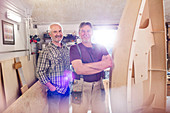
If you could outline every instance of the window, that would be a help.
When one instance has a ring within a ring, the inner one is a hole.
[[[96,30],[96,25],[95,28],[93,32],[93,36],[92,41],[94,43],[100,44],[104,46],[105,46],[109,53],[110,54],[112,54],[112,49],[116,40],[117,34],[117,29],[113,29],[113,26],[112,28],[103,26],[97,27],[97,28]]]

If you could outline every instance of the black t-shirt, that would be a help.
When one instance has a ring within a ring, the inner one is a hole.
[[[77,45],[79,46],[81,53],[81,57],[80,54],[76,45],[71,46],[70,51],[70,62],[74,61],[72,60],[81,59],[82,61],[82,63],[88,63],[97,62],[102,60],[102,56],[104,55],[108,55],[108,53],[105,47],[97,44],[93,44],[92,43],[93,47],[87,47],[85,46],[81,43]],[[89,82],[99,81],[103,75],[104,74],[103,70],[102,72],[90,75],[83,75],[84,81]],[[78,79],[81,77],[79,76],[78,76],[75,72],[74,78]]]

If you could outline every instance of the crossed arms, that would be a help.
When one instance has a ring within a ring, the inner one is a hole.
[[[71,62],[74,69],[77,74],[88,75],[98,73],[104,70],[105,69],[113,66],[112,59],[110,55],[103,55],[102,58],[102,60],[98,62],[88,63],[82,63],[82,61],[83,60],[79,59],[74,60]]]

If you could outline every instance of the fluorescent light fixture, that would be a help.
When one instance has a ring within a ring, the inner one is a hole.
[[[12,20],[16,22],[21,22],[21,16],[20,16],[16,13],[9,10],[7,10],[7,18]]]

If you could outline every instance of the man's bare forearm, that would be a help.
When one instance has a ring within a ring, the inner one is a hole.
[[[102,71],[108,67],[104,64],[105,63],[101,61],[99,62],[98,62],[83,64],[90,68],[96,70],[101,70]]]
[[[107,68],[112,66],[112,57],[111,59],[110,55],[105,55],[102,57],[102,61],[90,63],[84,64],[93,69],[99,70],[103,70]]]
[[[111,66],[107,64],[110,64],[105,61],[102,61],[90,63],[82,63],[81,60],[76,60],[72,62],[72,64],[76,73],[79,74],[86,75],[95,74],[100,72],[109,67]]]

